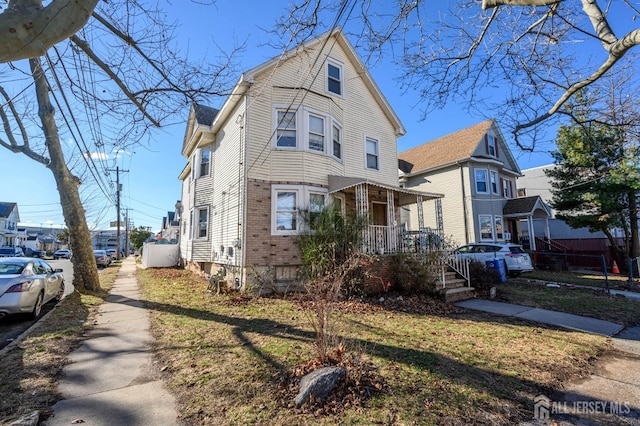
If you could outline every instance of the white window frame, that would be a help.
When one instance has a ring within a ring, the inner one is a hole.
[[[365,168],[368,170],[373,170],[380,171],[380,139],[372,136],[365,135],[364,140],[365,164]],[[369,153],[368,146],[369,148],[369,141],[375,142],[376,152],[374,153]],[[376,167],[369,167],[369,156],[374,156],[376,159]]]
[[[210,219],[209,210],[209,206],[198,206],[194,207],[193,214],[193,219],[192,223],[194,224],[193,229],[192,240],[207,240],[209,237],[209,225]],[[205,210],[206,214],[206,218],[205,235],[203,236],[200,235],[200,224],[201,226],[200,217],[200,212]]]
[[[309,151],[316,152],[320,152],[325,153],[327,150],[327,127],[328,121],[330,121],[326,115],[320,114],[309,110],[305,110],[305,123],[306,127],[305,132],[305,137],[306,147]],[[312,118],[322,120],[322,133],[312,132],[310,123]],[[311,148],[311,136],[312,134],[317,137],[322,137],[322,149]]]
[[[475,187],[476,193],[484,194],[488,194],[490,190],[489,187],[490,186],[488,170],[486,169],[474,169],[474,175]],[[480,190],[478,184],[483,181],[478,179],[478,174],[479,172],[483,173],[484,177],[484,180],[485,190],[483,191]]]
[[[497,240],[504,240],[504,222],[502,216],[496,215],[493,219],[495,238]],[[499,229],[498,224],[500,224],[500,232],[497,230]]]
[[[511,182],[510,180],[505,178],[506,179],[502,179],[503,187],[503,194],[505,198],[512,198],[511,189]]]
[[[301,145],[300,140],[301,142],[300,118],[297,106],[277,105],[274,105],[272,110],[273,130],[273,146],[275,149],[292,150],[299,150]],[[282,146],[278,145],[279,138],[278,137],[278,131],[287,129],[284,127],[279,127],[281,123],[279,122],[278,115],[281,112],[285,114],[289,113],[293,115],[295,131],[295,146]]]
[[[211,147],[206,147],[208,148],[203,148],[198,150],[198,154],[197,158],[198,160],[197,165],[198,169],[197,174],[197,178],[207,177],[211,174],[212,156],[212,151]],[[207,164],[207,172],[203,174],[203,159],[205,153],[208,153],[209,160]]]
[[[480,214],[482,215],[478,215],[478,225],[480,240],[483,241],[494,241],[494,224],[492,215],[484,215]],[[487,237],[483,236],[483,231],[482,229],[483,221],[489,223],[491,231],[491,233],[490,237]]]
[[[336,120],[332,120],[331,125],[331,148],[330,146],[331,155],[338,160],[342,161],[344,153],[343,138],[343,128]],[[335,151],[335,147],[336,143],[339,147],[339,155],[336,155]],[[338,140],[336,140],[336,128],[338,131]]]
[[[488,154],[494,157],[497,157],[496,152],[497,154],[497,139],[492,135],[487,134],[487,142]]]
[[[325,72],[326,92],[334,96],[338,96],[344,98],[345,89],[344,66],[342,63],[332,59],[328,59],[326,63]],[[329,69],[330,65],[338,69],[340,74],[339,79],[335,79],[334,77],[330,76]],[[340,88],[340,93],[330,90],[330,81],[338,81]]]
[[[329,198],[327,189],[318,187],[298,185],[273,185],[271,189],[271,235],[297,235],[304,231],[306,226],[301,219],[300,214],[300,210],[310,208],[310,202],[311,194],[318,194],[323,195],[325,207]],[[296,214],[296,225],[295,229],[289,230],[277,230],[277,194],[281,192],[292,192],[296,194],[296,205],[294,206]]]
[[[489,171],[491,192],[494,194],[499,194],[499,179],[498,172],[496,171],[490,170],[492,171]]]

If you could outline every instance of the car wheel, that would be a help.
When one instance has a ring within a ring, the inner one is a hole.
[[[61,281],[59,290],[58,291],[55,298],[56,301],[60,301],[62,298],[64,294],[65,289],[65,285],[64,281]]]
[[[42,310],[44,294],[41,291],[38,295],[36,302],[30,316],[33,319],[37,319],[40,315]]]

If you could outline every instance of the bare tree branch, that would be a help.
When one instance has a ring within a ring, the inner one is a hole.
[[[41,0],[10,0],[7,8],[0,16],[0,63],[35,57],[43,55],[48,48],[72,35],[85,25],[99,0],[53,0],[44,8]]]

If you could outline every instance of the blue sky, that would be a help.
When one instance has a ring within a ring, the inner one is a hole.
[[[218,52],[212,41],[223,49],[231,49],[235,40],[246,41],[246,50],[242,53],[240,69],[245,71],[280,53],[264,45],[270,37],[262,30],[271,28],[287,2],[246,1],[240,2],[218,1],[217,5],[203,5],[184,0],[163,4],[172,20],[176,20],[180,27],[176,34],[178,39],[191,56],[198,57]],[[147,226],[154,230],[160,229],[162,217],[172,210],[181,193],[178,176],[186,163],[180,152],[186,125],[180,123],[158,131],[149,146],[140,147],[119,157],[117,163],[121,170],[129,170],[120,174],[120,182],[123,187],[121,202],[123,208],[127,208],[135,226]],[[59,203],[59,198],[51,171],[20,154],[14,154],[0,147],[0,182],[9,183],[2,185],[1,201],[18,203],[22,224],[45,228],[62,226],[64,222]],[[369,70],[405,126],[407,134],[398,140],[398,151],[404,150],[482,121],[485,117],[471,116],[455,105],[448,105],[445,109],[433,112],[423,121],[419,120],[423,112],[416,106],[419,100],[416,94],[401,95],[395,80],[397,73],[389,64],[381,63]],[[103,229],[116,219],[116,209],[94,194],[86,207],[89,223],[98,222],[97,227]],[[541,152],[534,154],[520,152],[515,146],[511,147],[522,169],[552,163],[549,153]],[[83,189],[85,195],[92,192],[91,188]],[[509,132],[503,129],[504,136],[509,138]],[[220,107],[221,101],[211,105]],[[185,107],[184,120],[189,111]],[[115,174],[110,178],[115,182]]]

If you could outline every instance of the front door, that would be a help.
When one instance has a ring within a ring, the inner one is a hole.
[[[380,226],[387,226],[387,207],[385,203],[374,202],[372,205],[372,224]]]

